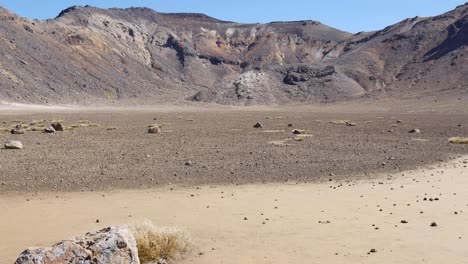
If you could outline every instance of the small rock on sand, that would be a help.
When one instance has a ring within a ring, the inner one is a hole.
[[[24,134],[25,132],[25,131],[22,126],[21,124],[18,125],[14,127],[16,128],[14,128],[9,132],[12,134]]]
[[[46,133],[55,133],[56,131],[53,126],[49,125],[51,126],[45,127],[47,128],[43,131]]]
[[[23,145],[20,141],[11,140],[7,141],[4,145],[5,149],[23,149]]]
[[[422,133],[421,132],[421,130],[416,128],[411,130],[410,129],[409,133],[418,134]]]
[[[263,128],[264,127],[262,123],[259,122],[257,123],[252,127],[257,128]]]
[[[55,123],[51,124],[51,127],[55,129],[55,131],[64,131],[64,127],[63,124],[58,122],[59,123]]]
[[[151,134],[159,134],[161,133],[161,129],[158,125],[154,125],[148,128],[148,133]]]
[[[292,133],[298,135],[306,133],[305,132],[305,130],[295,129],[292,131]]]

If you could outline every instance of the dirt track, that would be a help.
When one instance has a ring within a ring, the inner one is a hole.
[[[129,188],[135,189],[169,185],[239,184],[257,182],[282,182],[287,180],[295,182],[326,181],[333,179],[353,178],[359,175],[376,175],[380,173],[394,173],[468,153],[468,146],[448,144],[447,139],[453,136],[466,136],[468,132],[468,119],[466,113],[425,112],[407,113],[381,109],[352,107],[336,108],[287,107],[279,108],[240,109],[234,108],[165,108],[132,110],[114,109],[83,111],[18,111],[9,111],[0,113],[0,122],[6,122],[1,126],[8,126],[15,120],[21,120],[27,123],[39,119],[63,119],[65,124],[77,123],[81,118],[97,124],[101,127],[83,127],[70,131],[45,134],[38,132],[28,132],[23,135],[0,134],[1,143],[11,138],[21,140],[25,146],[24,150],[0,150],[0,192],[71,191],[84,191]],[[145,133],[146,126],[153,123],[164,124],[162,135],[153,135]],[[294,128],[307,130],[303,141],[293,141],[295,136],[291,132]],[[358,124],[353,127],[328,122],[332,120],[349,120]],[[255,129],[251,126],[257,122],[263,123],[264,129]],[[407,133],[413,128],[421,128],[422,134]],[[116,130],[106,130],[115,126]]]

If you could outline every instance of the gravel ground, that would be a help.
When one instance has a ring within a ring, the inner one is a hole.
[[[6,127],[19,120],[27,123],[39,119],[63,119],[66,125],[75,124],[81,119],[100,125],[99,127],[81,127],[74,130],[49,134],[28,131],[23,135],[11,135],[7,132],[0,133],[0,143],[9,140],[20,140],[24,145],[24,150],[10,150],[0,149],[0,192],[83,191],[150,188],[167,185],[184,185],[235,184],[290,181],[303,182],[337,180],[367,176],[383,175],[416,168],[420,166],[450,159],[468,153],[468,145],[448,144],[448,138],[455,136],[468,136],[468,115],[463,110],[459,113],[425,112],[406,113],[352,108],[353,112],[327,109],[318,111],[305,107],[289,107],[285,108],[232,109],[226,108],[204,108],[144,109],[136,110],[114,109],[78,111],[57,110],[51,111],[9,111],[0,113],[0,126]],[[162,134],[146,134],[146,126],[154,123],[163,124]],[[302,141],[294,141],[293,129],[305,130]],[[333,120],[347,120],[354,122],[356,126],[329,123]],[[423,132],[419,134],[407,133],[416,127]],[[264,125],[263,129],[252,128],[257,121]]]

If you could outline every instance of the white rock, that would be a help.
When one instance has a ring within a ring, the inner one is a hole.
[[[14,264],[60,264],[65,263],[94,264],[107,264],[111,263],[126,264],[139,264],[138,251],[135,239],[131,233],[127,228],[109,227],[100,231],[92,233],[87,233],[86,235],[68,240],[65,240],[51,247],[45,248],[30,248],[21,253]]]
[[[11,140],[7,141],[4,145],[5,149],[23,149],[23,144],[19,141],[14,140]]]

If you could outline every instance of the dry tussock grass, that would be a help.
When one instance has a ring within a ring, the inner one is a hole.
[[[453,144],[468,144],[468,138],[454,137],[453,137],[449,139],[449,142]]]
[[[171,227],[159,227],[148,221],[142,221],[144,222],[133,223],[129,225],[129,228],[136,240],[137,244],[140,262],[143,264],[148,263],[155,263],[174,260],[181,258],[189,251],[191,244],[191,239],[190,234],[186,231]]]

